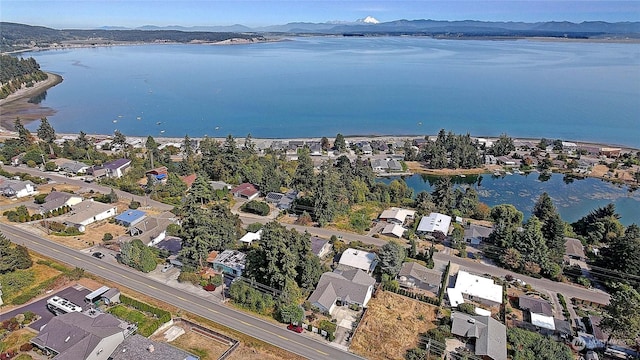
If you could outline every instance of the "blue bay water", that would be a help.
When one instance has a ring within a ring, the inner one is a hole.
[[[546,181],[540,181],[538,172],[525,175],[509,175],[501,177],[497,177],[485,173],[480,180],[477,176],[468,176],[464,178],[453,177],[458,186],[472,186],[478,193],[480,201],[492,207],[501,204],[513,204],[516,208],[524,213],[526,219],[530,216],[536,201],[543,192],[548,192],[564,221],[574,222],[598,207],[613,203],[621,217],[620,221],[627,226],[633,223],[640,224],[640,191],[630,192],[628,187],[617,185],[596,178],[575,179],[571,182],[565,182],[564,176],[560,174],[554,174]],[[407,185],[414,190],[414,195],[421,191],[433,192],[433,185],[436,178],[416,175],[405,178]],[[388,184],[393,178],[383,179]]]
[[[58,132],[112,133],[116,128],[128,136],[224,136],[228,135],[281,138],[368,134],[434,134],[441,128],[481,136],[494,136],[504,132],[517,137],[541,137],[592,141],[640,147],[640,44],[516,41],[441,40],[408,37],[352,38],[312,37],[279,42],[231,46],[189,45],[151,45],[105,47],[38,52],[25,55],[35,57],[44,70],[61,74],[65,81],[50,90],[41,105],[58,110],[49,119]],[[37,122],[28,126],[35,130]]]

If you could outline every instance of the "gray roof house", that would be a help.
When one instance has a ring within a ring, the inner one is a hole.
[[[86,200],[74,206],[73,205],[73,210],[70,214],[63,222],[69,226],[76,226],[83,232],[82,228],[92,223],[112,217],[117,215],[117,206],[110,204],[106,204],[91,200]]]
[[[71,161],[63,163],[60,167],[60,171],[61,170],[68,173],[76,174],[83,173],[87,173],[85,172],[91,167],[84,163],[76,161]]]
[[[36,185],[30,181],[24,181],[20,180],[8,179],[5,177],[0,177],[0,193],[7,197],[14,197],[19,198],[37,194]]]
[[[400,286],[408,288],[418,288],[437,294],[440,288],[442,280],[442,272],[432,269],[427,268],[415,262],[407,262],[403,264],[398,276],[398,282]]]
[[[327,240],[317,237],[313,236],[310,238],[311,244],[311,250],[314,254],[320,258],[322,258],[327,255],[330,251],[332,247],[332,244]]]
[[[546,300],[540,299],[535,298],[527,296],[520,296],[519,299],[518,305],[521,310],[525,310],[535,314],[539,314],[547,316],[553,316],[552,306]]]
[[[474,224],[470,224],[464,231],[464,238],[465,242],[469,243],[475,246],[480,245],[482,242],[488,240],[489,236],[493,231],[493,227],[487,227]]]
[[[106,163],[100,167],[91,168],[90,173],[95,177],[100,177],[104,176],[112,178],[118,178],[122,177],[129,168],[131,164],[131,160],[123,158],[115,160]]]
[[[167,343],[154,341],[143,336],[136,334],[125,339],[116,349],[109,359],[116,360],[148,359],[161,360],[198,360],[199,357],[183,350],[177,348]]]
[[[336,306],[342,306],[352,304],[356,304],[365,308],[372,295],[375,283],[375,279],[358,269],[353,269],[340,272],[327,272],[322,275],[315,290],[310,296],[308,300],[312,305],[318,307],[321,311],[325,311],[332,314]]]
[[[65,192],[53,191],[45,197],[45,203],[38,205],[38,211],[42,214],[58,209],[65,206],[73,206],[78,204],[83,201],[83,198],[80,196]]]
[[[565,237],[565,254],[567,262],[571,263],[571,260],[575,260],[584,261],[586,258],[582,242],[578,239],[567,237]]]
[[[100,313],[96,316],[92,316],[78,312],[73,312],[53,317],[41,330],[39,334],[30,341],[35,346],[41,349],[46,353],[55,354],[53,358],[61,360],[66,359],[107,360],[113,352],[124,340],[127,326],[110,314]]]
[[[451,316],[452,320],[451,334],[475,340],[475,355],[484,359],[501,360],[507,360],[507,348],[506,329],[505,325],[489,316],[472,316],[458,312],[452,312]]]
[[[100,299],[104,301],[104,303],[108,305],[113,304],[120,303],[120,296],[121,294],[118,288],[111,288],[101,295]]]

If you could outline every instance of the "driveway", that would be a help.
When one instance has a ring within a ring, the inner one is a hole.
[[[58,296],[68,300],[77,305],[81,306],[86,311],[90,306],[84,302],[84,297],[92,291],[79,285],[75,285],[61,290],[55,293],[48,294],[35,301],[5,313],[0,314],[0,321],[7,320],[19,314],[30,311],[38,315],[40,319],[30,324],[29,327],[34,330],[39,331],[41,327],[49,322],[55,315],[47,309],[46,303],[48,299],[54,296]]]

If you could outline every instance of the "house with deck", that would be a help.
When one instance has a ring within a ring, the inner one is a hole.
[[[441,286],[443,273],[437,270],[428,268],[415,262],[404,262],[397,278],[398,284],[402,287],[410,289],[419,289],[430,292],[437,296]]]
[[[451,316],[452,322],[451,329],[451,333],[465,340],[470,341],[474,348],[473,351],[475,355],[485,360],[507,360],[507,345],[506,326],[497,320],[489,316],[472,316],[464,313],[456,312],[452,312]]]
[[[416,230],[418,234],[428,235],[432,235],[436,232],[440,232],[445,235],[449,234],[449,229],[451,222],[452,218],[450,216],[434,212],[427,216],[422,217]]]
[[[373,293],[375,283],[375,279],[360,269],[349,269],[349,270],[329,272],[322,274],[314,292],[309,296],[308,300],[312,306],[316,306],[322,311],[332,314],[337,306],[347,306],[353,304],[363,307],[366,307]]]

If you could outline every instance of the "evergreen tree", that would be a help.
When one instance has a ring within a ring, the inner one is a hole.
[[[550,252],[551,259],[558,264],[562,263],[562,259],[565,251],[564,240],[564,224],[557,210],[548,194],[545,191],[538,199],[534,206],[533,213],[542,223],[542,232],[546,241],[546,244]]]
[[[378,257],[381,259],[379,265],[382,273],[390,275],[391,277],[395,277],[400,271],[404,260],[406,257],[406,252],[403,246],[398,243],[394,242],[388,242],[382,247],[378,253]]]
[[[41,118],[41,123],[37,130],[37,134],[39,138],[47,144],[49,148],[49,154],[53,154],[52,142],[56,139],[55,131],[48,121],[46,117]]]
[[[601,249],[601,258],[599,261],[600,266],[618,272],[617,276],[625,282],[637,286],[639,283],[638,278],[640,278],[640,228],[635,224],[631,224],[626,230],[624,236],[615,238],[608,246]]]
[[[194,201],[202,205],[209,203],[213,198],[213,191],[210,185],[206,174],[202,173],[198,173],[195,180],[192,185],[189,196],[193,197]]]
[[[314,168],[309,152],[308,148],[306,147],[299,151],[296,170],[293,179],[292,185],[296,190],[304,192],[308,192],[313,190],[315,186],[315,182],[316,178],[314,172]]]
[[[498,156],[502,156],[506,155],[515,150],[515,146],[512,138],[509,137],[505,134],[501,134],[499,138],[494,142],[490,150],[491,154]]]
[[[536,216],[531,216],[524,225],[524,231],[516,236],[516,240],[513,245],[513,248],[517,249],[522,255],[524,262],[530,262],[538,265],[543,270],[549,270],[549,252],[542,231],[542,224]]]
[[[19,138],[19,142],[21,146],[26,148],[34,142],[33,136],[31,134],[24,126],[18,117],[14,122],[14,128],[15,130],[18,134]]]
[[[435,203],[438,211],[447,214],[449,213],[453,204],[453,186],[451,180],[451,178],[447,176],[439,177],[434,187],[434,191],[432,193],[433,202]]]
[[[605,312],[603,318],[600,324],[601,329],[609,334],[607,345],[612,338],[622,340],[636,340],[640,334],[640,295],[637,290],[630,286],[625,284],[617,284],[614,288],[609,304],[604,307]]]
[[[334,149],[335,149],[342,153],[346,151],[346,142],[344,137],[342,134],[338,133],[335,139],[334,144]]]
[[[505,249],[512,247],[516,239],[518,232],[518,228],[522,225],[523,214],[512,205],[508,204],[500,204],[491,209],[491,217],[494,222],[494,231],[490,234],[489,241],[495,245]]]
[[[575,233],[584,238],[589,244],[607,243],[623,234],[623,227],[619,221],[620,215],[616,213],[614,204],[611,203],[603,207],[598,208],[592,211],[587,215],[572,224]]]
[[[114,132],[114,136],[112,142],[113,144],[118,146],[120,147],[124,147],[126,143],[126,136],[119,131],[120,130],[115,130]]]

